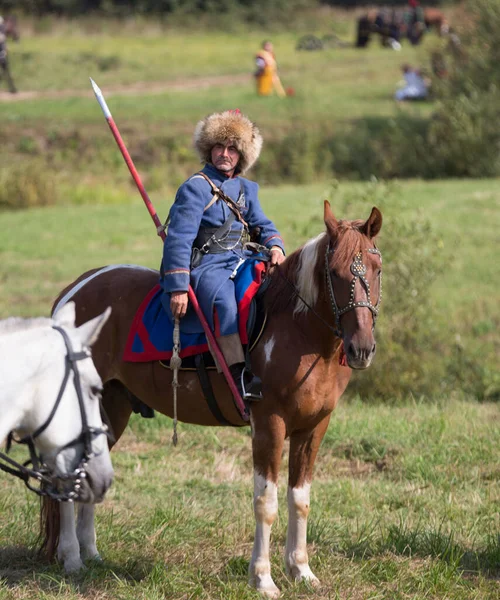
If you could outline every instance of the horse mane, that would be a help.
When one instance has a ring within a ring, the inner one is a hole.
[[[0,335],[4,335],[16,333],[33,329],[48,325],[52,323],[50,319],[43,317],[39,317],[27,319],[19,317],[10,317],[0,322]]]
[[[271,281],[265,295],[266,308],[269,314],[281,312],[287,309],[292,301],[296,300],[294,314],[306,312],[316,304],[321,290],[324,276],[324,259],[326,251],[326,246],[331,238],[324,232],[306,242],[306,243],[287,257],[285,261],[275,269],[271,275]],[[330,262],[330,270],[342,270],[350,266],[356,253],[360,252],[367,239],[361,230],[364,220],[340,220],[338,223],[337,236]],[[298,297],[303,298],[307,305]]]

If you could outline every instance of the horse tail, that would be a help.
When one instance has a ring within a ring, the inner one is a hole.
[[[44,496],[40,502],[40,526],[39,541],[40,545],[38,553],[50,562],[55,559],[56,551],[59,540],[60,524],[60,503]]]

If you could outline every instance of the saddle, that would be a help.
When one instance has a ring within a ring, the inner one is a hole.
[[[130,328],[122,360],[129,362],[151,362],[158,361],[164,368],[170,368],[173,345],[173,325],[161,303],[162,288],[157,284],[144,299],[137,311]],[[265,328],[266,316],[263,304],[263,296],[271,279],[263,277],[265,267],[263,262],[251,260],[241,267],[241,273],[235,281],[235,288],[239,311],[239,334],[245,351],[247,364],[249,368],[250,353],[258,342]],[[211,386],[207,371],[216,367],[204,333],[185,333],[181,332],[181,347],[180,356],[182,360],[181,371],[196,371],[209,408],[221,425],[238,426],[226,421],[219,408]],[[154,411],[135,398],[132,409],[148,419],[154,416]]]

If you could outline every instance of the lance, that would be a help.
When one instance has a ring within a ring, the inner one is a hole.
[[[95,82],[90,78],[93,90],[112,133],[130,172],[156,227],[157,234],[164,242],[166,235],[163,226],[147,193],[135,166],[116,125],[102,93],[102,92]],[[188,292],[189,299],[202,325],[211,348],[214,353],[228,384],[239,412],[244,421],[249,421],[249,413],[240,396],[223,355],[205,316],[202,311],[191,285],[189,285]]]

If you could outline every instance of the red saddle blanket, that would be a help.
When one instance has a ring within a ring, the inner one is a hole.
[[[147,295],[139,307],[134,318],[129,332],[123,357],[124,362],[146,362],[160,360],[168,361],[172,357],[173,337],[173,324],[163,307],[161,301],[163,290],[158,283]],[[243,344],[248,343],[247,324],[251,303],[262,282],[262,278],[265,267],[264,262],[251,260],[246,262],[241,266],[235,279],[235,291],[238,307],[240,337]],[[181,343],[180,358],[189,357],[209,351],[207,340],[204,333],[186,334],[181,331]]]

